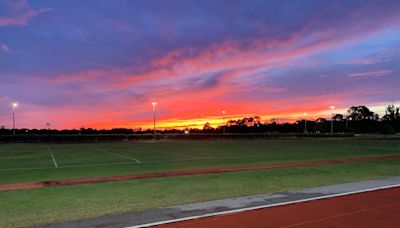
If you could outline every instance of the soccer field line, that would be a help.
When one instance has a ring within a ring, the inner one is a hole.
[[[88,164],[65,165],[59,166],[57,167],[60,168],[66,168],[83,167],[87,167],[106,166],[112,166],[123,165],[138,164],[138,162],[134,161],[136,162],[124,162],[108,163]],[[211,158],[194,158],[192,159],[185,159],[165,160],[160,160],[148,161],[140,162],[141,164],[146,163],[153,163],[172,162],[181,161],[200,160],[206,160]],[[55,168],[53,167],[36,167],[34,168],[12,168],[0,169],[0,171],[13,171],[34,170],[53,169]]]
[[[58,165],[54,156],[52,152],[52,151],[48,145],[47,147],[48,151],[53,161],[55,168],[58,168]]]
[[[115,166],[122,165],[139,164],[136,162],[119,162],[115,163],[106,163],[90,164],[86,164],[68,165],[64,165],[58,166],[58,169],[66,168],[83,167],[87,167],[106,166]],[[0,169],[0,171],[16,171],[33,170],[39,170],[52,169],[56,169],[53,167],[35,167],[31,168],[10,168]]]
[[[62,168],[87,167],[91,167],[108,166],[129,165],[134,165],[156,163],[174,162],[187,161],[209,160],[212,160],[222,158],[237,158],[241,156],[221,156],[219,157],[204,157],[192,158],[174,159],[152,160],[137,162],[133,160],[135,162],[120,162],[108,163],[86,164],[66,165],[58,166],[59,169]],[[37,167],[33,168],[10,168],[0,169],[0,171],[14,171],[33,170],[54,169],[54,167]],[[245,156],[248,157],[260,157],[258,156]],[[303,160],[306,161],[314,161],[312,160]],[[291,162],[295,162],[297,161],[293,161]]]
[[[218,157],[203,157],[193,158],[173,159],[153,160],[145,161],[141,161],[140,164],[160,163],[169,162],[191,161],[204,160],[212,160],[220,158],[236,158],[241,156],[226,156],[220,157],[222,156]],[[138,164],[138,162],[117,162],[115,163],[104,163],[90,164],[86,164],[66,165],[58,166],[58,168],[65,168],[84,167],[89,167],[108,166],[129,165],[134,164]],[[40,167],[36,168],[14,168],[0,169],[0,171],[14,171],[33,170],[54,169],[54,167]],[[249,157],[260,157],[258,156],[246,156]]]
[[[109,166],[127,165],[138,164],[140,163],[136,162],[126,162],[106,163],[90,164],[86,164],[66,165],[58,166],[59,169],[64,168],[85,167]],[[186,161],[201,160],[205,160],[214,159],[208,157],[206,158],[178,159],[162,160],[142,161],[141,160],[140,164],[149,163],[154,163],[173,162]],[[54,169],[54,167],[37,167],[33,168],[12,168],[0,169],[0,171],[14,171],[33,170]]]
[[[137,159],[129,157],[116,153],[110,152],[106,150],[96,147],[92,146],[94,148],[99,151],[110,154],[116,156],[121,157],[126,159],[135,161],[136,163],[140,163],[142,162]]]

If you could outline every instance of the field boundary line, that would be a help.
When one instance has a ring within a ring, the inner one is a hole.
[[[49,152],[54,164],[55,168],[58,168],[58,165],[54,156],[52,152],[52,151],[49,146],[47,146],[48,152]]]
[[[126,156],[116,153],[110,152],[106,150],[96,147],[92,146],[94,148],[99,151],[110,154],[116,156],[131,160],[135,161],[136,163],[140,163],[142,162],[137,159]]]
[[[208,160],[213,159],[212,157],[208,157],[206,158],[194,158],[190,159],[190,158],[185,159],[181,159],[161,160],[151,160],[147,161],[131,160],[134,162],[124,162],[104,163],[83,164],[69,165],[63,165],[57,167],[59,168],[65,168],[86,167],[107,166],[112,166],[136,164],[140,163],[144,164],[151,163],[157,163],[172,162],[189,161],[204,160]],[[38,167],[36,168],[8,168],[0,169],[0,171],[14,171],[33,170],[37,170],[52,169],[55,167]]]
[[[85,164],[67,165],[62,165],[58,166],[59,169],[66,168],[86,167],[108,166],[128,165],[131,164],[137,164],[137,162],[117,162],[115,163],[107,163],[89,164]],[[38,167],[34,168],[10,168],[0,169],[0,171],[15,171],[32,170],[41,170],[50,169],[54,169],[54,167]]]
[[[191,216],[183,218],[167,220],[158,222],[144,224],[132,226],[124,227],[127,228],[140,228],[144,227],[157,226],[167,224],[187,221],[200,219],[205,218],[238,213],[243,212],[268,208],[288,205],[314,201],[319,200],[351,195],[356,194],[364,193],[381,190],[400,187],[400,184],[396,184],[394,185],[390,185],[381,187],[371,188],[360,190],[341,193],[332,194],[328,195],[309,198],[284,202],[272,204],[259,206],[243,208],[239,209],[229,210],[221,212],[210,213],[196,216]]]

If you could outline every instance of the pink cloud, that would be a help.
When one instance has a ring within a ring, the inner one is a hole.
[[[379,71],[366,72],[356,73],[348,74],[348,77],[365,77],[370,76],[381,77],[386,75],[392,72],[391,70],[381,70]]]
[[[136,71],[131,67],[125,67],[101,70],[92,69],[87,71],[89,73],[81,72],[75,75],[64,75],[52,80],[62,82],[85,81],[89,81],[97,79],[99,75],[112,75],[114,76],[110,86],[115,89],[122,89],[141,84],[154,82],[159,80],[179,78],[185,78],[206,73],[227,70],[233,70],[220,79],[226,82],[231,79],[246,74],[254,73],[271,69],[277,66],[290,66],[293,62],[295,58],[311,55],[330,49],[344,42],[352,42],[357,41],[359,37],[364,37],[369,34],[373,33],[376,29],[383,29],[394,21],[391,20],[380,22],[381,27],[375,25],[371,30],[371,26],[364,23],[360,23],[354,33],[347,33],[340,28],[336,30],[330,28],[311,33],[310,32],[313,22],[305,26],[286,40],[276,40],[269,38],[261,38],[244,41],[235,41],[229,40],[221,43],[213,44],[207,47],[195,47],[174,50],[161,57],[153,59],[148,66],[140,71],[144,73],[130,73]],[[343,33],[349,34],[343,37]],[[242,46],[246,43],[245,47]]]
[[[72,106],[64,106],[58,110],[54,116],[45,117],[41,109],[31,115],[45,124],[48,117],[61,124],[56,127],[91,127],[108,128],[122,126],[146,126],[151,120],[151,114],[149,118],[143,117],[127,120],[121,117],[151,111],[150,104],[151,100],[158,100],[160,110],[168,110],[168,114],[158,115],[159,121],[183,124],[185,120],[198,119],[206,120],[220,118],[220,110],[228,110],[229,115],[236,118],[241,116],[258,115],[265,117],[280,117],[293,120],[306,111],[311,114],[326,111],[330,105],[334,104],[339,107],[341,103],[349,97],[355,97],[358,93],[352,91],[339,94],[330,94],[293,98],[282,98],[264,101],[247,99],[246,101],[236,99],[241,92],[253,89],[255,94],[261,90],[265,93],[280,93],[286,89],[265,85],[261,88],[245,86],[247,82],[257,84],[257,73],[282,67],[293,66],[297,58],[311,55],[331,49],[345,42],[356,42],[359,38],[369,34],[372,30],[365,26],[352,33],[345,33],[345,31],[329,29],[311,34],[307,27],[286,40],[273,40],[265,38],[246,41],[246,46],[241,42],[229,41],[204,47],[175,50],[150,62],[141,73],[130,73],[135,71],[135,67],[125,67],[106,69],[95,69],[69,74],[60,75],[49,80],[50,83],[59,84],[76,82],[82,84],[93,82],[88,91],[74,91],[74,93],[90,93],[94,91],[109,92],[120,90],[133,91],[143,93],[143,97],[139,99],[133,99],[127,96],[120,96],[112,102],[103,101],[89,106],[79,106],[79,110]],[[201,74],[223,72],[218,81],[217,85],[208,88],[194,89],[184,83],[184,79],[190,79],[203,76]],[[347,75],[351,77],[374,76],[382,76],[392,72],[388,70],[356,73]],[[313,65],[302,60],[302,64]],[[238,84],[235,79],[241,80]],[[227,97],[231,99],[222,99]]]

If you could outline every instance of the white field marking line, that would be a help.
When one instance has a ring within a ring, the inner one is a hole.
[[[137,162],[122,162],[118,163],[106,163],[92,164],[70,165],[66,165],[58,166],[59,169],[64,168],[84,167],[88,167],[105,166],[113,166],[124,165],[133,164],[137,164]],[[50,169],[54,169],[54,167],[39,167],[35,168],[12,168],[0,169],[0,171],[15,171],[32,170],[41,170]]]
[[[116,156],[131,160],[135,161],[136,163],[140,163],[142,162],[137,159],[129,157],[116,153],[110,152],[106,150],[95,147],[92,147],[99,151],[103,152]]]
[[[54,167],[38,167],[34,168],[10,168],[0,169],[0,171],[17,171],[32,170],[41,170],[50,169],[54,169]]]
[[[49,146],[47,146],[48,152],[49,152],[54,164],[55,168],[58,168],[58,165],[52,152]]]
[[[126,162],[108,163],[88,164],[67,165],[58,166],[58,168],[66,168],[83,167],[87,167],[108,166],[114,166],[121,165],[136,164],[140,162],[134,161],[136,162]],[[215,158],[216,157],[206,157],[202,158],[195,158],[179,159],[161,160],[157,160],[141,161],[140,163],[156,163],[173,162],[186,161],[207,160],[211,160]],[[53,168],[55,167],[40,167],[36,168],[12,168],[0,169],[0,171],[13,171],[34,170],[55,169]]]
[[[155,163],[172,162],[187,161],[204,160],[208,160],[218,158],[236,158],[236,156],[229,157],[227,156],[225,157],[207,157],[187,159],[181,159],[161,160],[157,160],[141,161],[140,163],[144,164],[145,163]],[[137,164],[138,162],[134,161],[136,162],[129,162],[109,163],[88,164],[74,165],[64,165],[57,167],[60,168],[65,168],[84,167],[105,166],[124,165],[133,164]],[[13,171],[32,170],[39,170],[50,169],[54,169],[54,167],[40,167],[36,168],[12,168],[0,169],[0,171]],[[312,161],[314,160],[307,160],[304,162]],[[249,156],[247,157],[251,157],[253,156]],[[257,157],[259,156],[255,156],[253,157]]]
[[[179,222],[187,221],[192,220],[204,218],[217,216],[238,213],[248,211],[261,209],[280,206],[312,201],[337,197],[350,195],[369,192],[374,191],[400,187],[400,184],[394,184],[396,185],[391,185],[380,187],[373,188],[354,191],[342,193],[333,194],[329,195],[316,197],[305,199],[291,201],[279,203],[267,205],[258,206],[239,209],[231,210],[220,212],[212,213],[201,215],[182,218],[163,221],[145,224],[126,227],[124,228],[135,228],[155,226],[160,225]]]
[[[138,162],[134,161],[136,162],[126,162],[108,163],[88,164],[84,164],[70,165],[66,165],[58,166],[58,168],[66,168],[83,167],[87,167],[106,166],[116,166],[121,165],[138,164]],[[14,171],[33,170],[39,170],[50,169],[54,169],[54,167],[40,167],[36,168],[12,168],[0,169],[0,171]],[[203,159],[190,159],[170,160],[160,160],[144,162],[139,162],[142,163],[152,163],[171,162],[182,161],[201,160],[206,160],[210,158],[205,158]]]

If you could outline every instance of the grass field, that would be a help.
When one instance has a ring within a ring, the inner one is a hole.
[[[267,164],[326,159],[337,159],[350,157],[395,154],[400,153],[400,141],[339,139],[306,139],[304,140],[265,140],[243,141],[188,141],[158,142],[154,143],[148,142],[115,143],[105,144],[60,144],[56,145],[36,144],[6,144],[0,145],[0,184],[33,181],[85,177],[105,176],[127,174],[215,167]]]
[[[72,144],[64,145],[26,144],[12,144],[0,145],[0,183],[6,183],[84,177],[102,176],[213,167],[267,164],[302,161],[396,154],[400,154],[400,142],[392,140],[322,139],[306,139],[302,140],[207,141],[182,141],[150,143],[146,142],[105,144]],[[372,161],[350,164],[326,165],[269,170],[261,170],[227,173],[138,180],[69,186],[51,187],[39,189],[8,191],[0,191],[0,227],[12,227],[76,219],[132,211],[137,211],[173,205],[247,195],[275,192],[390,176],[400,175],[400,158],[383,161]]]

